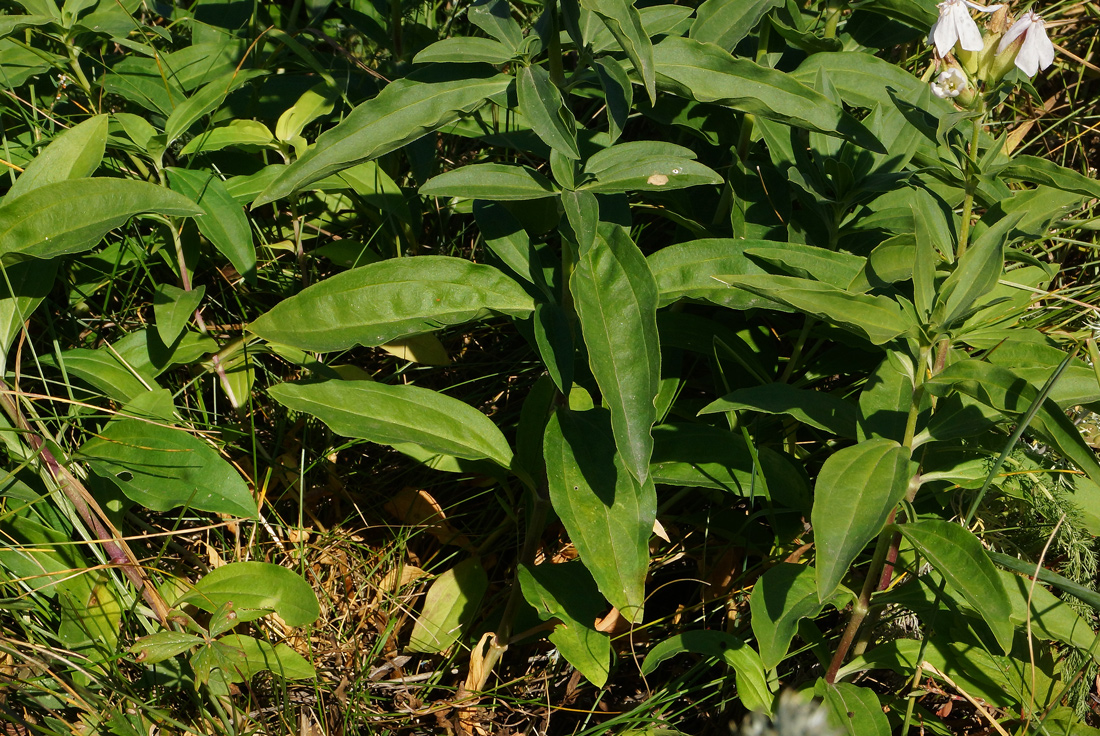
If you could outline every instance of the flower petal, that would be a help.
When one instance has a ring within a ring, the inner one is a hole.
[[[960,12],[956,14],[957,22],[956,26],[960,44],[963,49],[969,51],[979,51],[983,49],[984,45],[981,33],[977,25],[966,10],[964,6],[960,6]]]
[[[1001,39],[997,50],[997,54],[1001,53],[1019,37],[1025,33],[1030,26],[1030,22],[1025,18],[1021,18],[1014,23]]]

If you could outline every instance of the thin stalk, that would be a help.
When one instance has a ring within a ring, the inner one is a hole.
[[[977,183],[973,168],[973,161],[977,159],[980,132],[983,117],[975,117],[972,122],[972,135],[966,163],[966,186],[958,246],[956,250],[956,260],[962,257],[967,248],[972,216],[974,196]]]
[[[831,39],[836,37],[837,27],[843,11],[843,5],[838,3],[829,3],[824,32],[825,39]]]
[[[560,41],[560,34],[556,0],[546,0],[546,10],[550,25],[548,53],[549,74],[552,82],[560,89],[566,89],[566,84],[564,75],[563,62]]]

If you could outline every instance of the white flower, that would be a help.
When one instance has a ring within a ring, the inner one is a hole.
[[[968,80],[959,68],[950,68],[940,74],[935,82],[932,83],[932,90],[935,95],[940,98],[954,98],[959,96],[959,94],[968,88]]]
[[[1001,5],[985,7],[966,0],[945,0],[938,5],[939,17],[931,29],[928,38],[928,43],[935,46],[938,56],[942,58],[952,51],[957,41],[966,51],[980,51],[983,47],[983,40],[979,29],[967,9],[971,8],[983,12],[992,12],[999,9]]]
[[[1015,57],[1015,65],[1031,78],[1041,69],[1045,70],[1052,64],[1055,54],[1053,45],[1046,35],[1044,20],[1036,13],[1029,11],[1022,16],[1014,23],[1001,40],[996,53],[1001,54],[1022,36],[1023,38]]]

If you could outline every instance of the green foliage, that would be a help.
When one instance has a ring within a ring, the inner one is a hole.
[[[0,68],[7,180],[0,208],[0,430],[8,479],[0,495],[0,585],[22,607],[0,608],[4,640],[34,639],[27,651],[64,647],[57,683],[17,698],[22,709],[81,711],[81,731],[207,730],[217,715],[234,734],[244,728],[235,685],[257,677],[320,681],[338,667],[316,667],[351,594],[353,574],[321,586],[336,557],[310,563],[305,525],[383,529],[392,519],[423,532],[397,555],[417,574],[363,602],[383,644],[368,657],[432,659],[430,692],[458,689],[451,707],[468,732],[471,690],[486,690],[499,658],[550,644],[585,678],[586,715],[615,713],[593,693],[640,674],[664,729],[681,685],[715,689],[722,707],[773,714],[781,685],[814,693],[833,727],[856,735],[951,727],[919,701],[924,677],[999,707],[997,728],[1026,732],[1044,719],[1084,728],[1060,703],[1097,656],[1093,628],[1100,463],[1077,423],[1100,405],[1100,375],[1088,294],[1060,292],[1086,269],[1045,243],[1100,189],[1096,180],[1041,156],[1017,155],[992,123],[1032,86],[959,51],[967,95],[940,100],[921,78],[924,61],[869,44],[868,22],[906,42],[926,36],[937,15],[933,2],[804,3],[726,0],[667,5],[608,0],[450,5],[411,2],[193,3],[25,0],[0,15]],[[692,586],[667,614],[661,574],[680,560],[699,569],[674,580]],[[196,569],[192,541],[153,541],[201,528],[210,571]],[[198,694],[163,697],[169,716],[148,702],[186,681]],[[609,717],[588,733],[644,731]],[[735,674],[698,685],[718,661]],[[422,574],[421,599],[399,591]],[[849,679],[875,669],[900,677]]]

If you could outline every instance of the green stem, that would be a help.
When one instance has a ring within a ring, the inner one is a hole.
[[[549,72],[552,83],[564,90],[566,86],[560,41],[560,33],[556,0],[546,0],[546,10],[550,25],[548,53]]]
[[[829,3],[828,8],[824,33],[825,39],[831,39],[835,38],[838,24],[843,11],[843,5],[838,3]]]
[[[967,250],[971,222],[975,189],[977,184],[973,164],[977,157],[982,117],[975,117],[972,122],[972,135],[966,163],[966,185],[958,247],[956,251],[956,259],[960,259]]]

